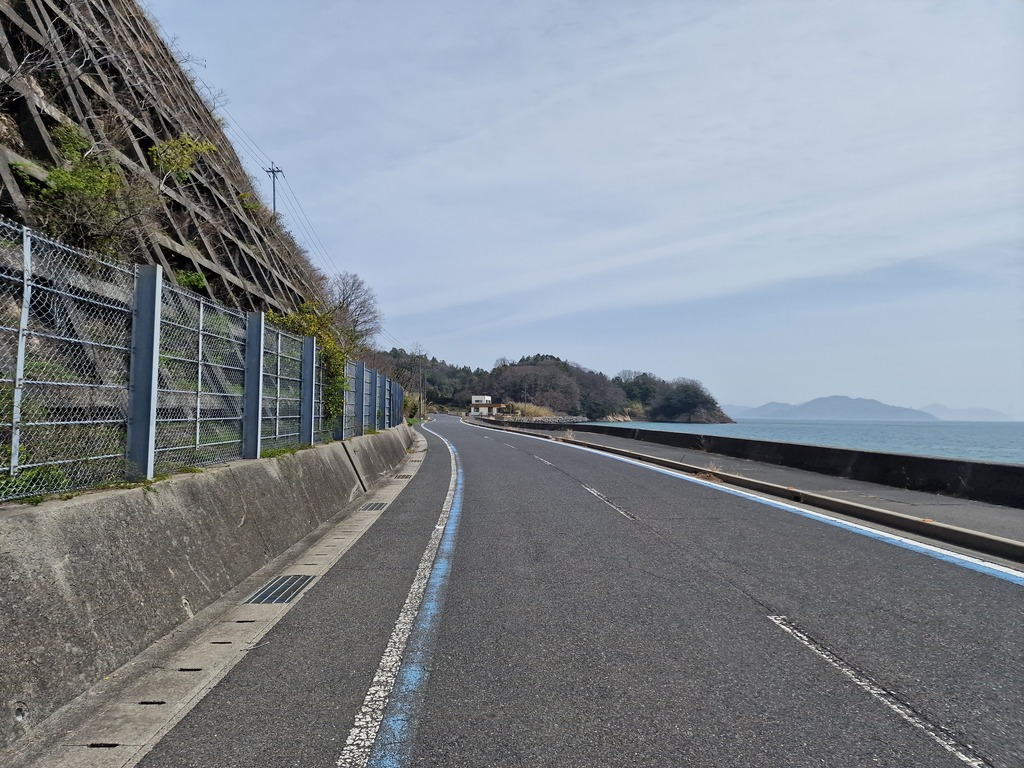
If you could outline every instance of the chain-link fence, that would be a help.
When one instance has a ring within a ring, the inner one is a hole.
[[[42,238],[0,219],[0,500],[93,486],[124,477],[134,271]]]
[[[197,295],[166,284],[161,293],[159,377],[155,442],[155,472],[164,473],[188,466],[198,466],[242,458],[242,429],[246,335],[246,317],[241,313],[214,304]]]
[[[262,442],[264,450],[294,446],[302,442],[300,437],[303,339],[279,329],[267,325],[264,335],[263,399],[261,425]]]
[[[127,268],[54,242],[0,218],[0,501],[84,488],[242,458],[258,458],[264,451],[351,437],[401,423],[402,387],[360,363],[346,364],[343,394],[317,361],[316,342],[267,325],[262,313],[240,313],[163,281],[160,267]]]
[[[336,418],[330,418],[328,414],[330,393],[328,388],[332,385],[327,379],[324,366],[318,359],[315,369],[316,376],[314,384],[313,401],[313,409],[314,421],[313,430],[315,443],[322,443],[331,441],[335,437],[336,425],[340,420]]]
[[[342,420],[342,437],[347,438],[357,434],[357,416],[356,383],[357,375],[362,377],[362,371],[356,363],[347,362],[345,366],[345,374],[346,388],[344,394],[344,404]]]

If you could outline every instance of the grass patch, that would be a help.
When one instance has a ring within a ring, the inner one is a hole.
[[[313,445],[301,444],[297,444],[288,446],[268,449],[261,451],[260,458],[276,458],[281,456],[293,454],[297,452],[310,449],[314,447]]]
[[[523,403],[511,402],[506,404],[505,409],[506,413],[510,412],[523,418],[544,418],[557,416],[557,413],[551,408],[530,403]]]

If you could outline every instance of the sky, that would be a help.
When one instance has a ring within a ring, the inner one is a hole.
[[[258,178],[272,161],[286,172],[279,184],[279,207],[322,271],[358,273],[375,291],[386,322],[379,346],[417,348],[452,363],[490,369],[497,358],[549,353],[612,376],[624,369],[701,380],[721,403],[754,406],[771,401],[795,403],[837,394],[908,406],[988,407],[1024,420],[1024,2],[1006,0],[502,0],[145,0],[144,5],[210,88],[227,100],[221,111],[239,153]]]

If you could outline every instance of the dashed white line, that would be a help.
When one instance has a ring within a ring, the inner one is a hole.
[[[926,733],[929,737],[947,751],[972,768],[991,768],[989,763],[975,754],[970,747],[958,743],[940,727],[929,722],[898,699],[896,695],[882,687],[858,671],[826,647],[808,636],[794,625],[784,616],[768,616],[770,620],[795,639],[855,683],[860,688],[884,704],[910,724]]]

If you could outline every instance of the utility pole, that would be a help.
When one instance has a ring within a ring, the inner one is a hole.
[[[276,166],[272,160],[269,168],[262,169],[272,177],[272,209],[275,216],[276,216],[276,178],[278,174],[283,173],[283,170]]]

